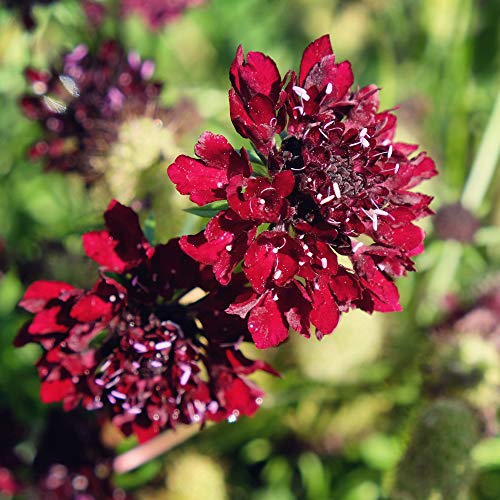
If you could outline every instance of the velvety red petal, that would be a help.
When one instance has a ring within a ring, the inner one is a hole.
[[[276,101],[279,93],[281,81],[281,77],[274,61],[269,57],[259,52],[249,52],[247,55],[247,61],[242,60],[242,52],[239,48],[231,69],[232,80],[237,84],[236,89],[243,99],[248,100],[257,94],[262,94],[270,97],[273,102]],[[238,77],[232,76],[237,71]]]
[[[60,311],[60,306],[55,306],[37,313],[33,319],[28,329],[29,333],[33,334],[37,334],[62,333],[67,332],[68,328],[67,326],[59,323],[57,317]]]
[[[133,267],[140,263],[145,257],[145,251],[150,247],[143,234],[139,221],[138,215],[129,207],[121,204],[115,200],[112,200],[107,209],[104,215],[105,222],[110,234],[117,242],[115,250],[119,258],[127,263],[127,268]]]
[[[73,307],[70,314],[74,318],[83,323],[89,322],[108,315],[112,309],[112,305],[110,302],[106,302],[94,294],[85,296],[76,303]]]
[[[61,401],[74,390],[74,385],[70,379],[63,379],[65,380],[47,381],[42,382],[40,389],[40,395],[42,402],[47,404]]]
[[[317,330],[316,334],[319,340],[324,335],[332,333],[339,321],[339,310],[336,302],[328,285],[328,278],[322,277],[314,286],[311,294],[312,298],[312,308],[310,316],[311,321]]]
[[[231,385],[224,391],[225,407],[229,414],[237,410],[241,415],[251,416],[259,409],[260,405],[257,400],[263,396],[264,396],[264,392],[259,389],[250,382],[245,382],[238,377],[233,380]]]
[[[289,170],[280,172],[275,175],[273,179],[273,187],[277,190],[281,197],[285,197],[291,194],[294,188],[295,184],[295,177],[293,173]]]
[[[171,181],[176,185],[177,189],[181,194],[188,195],[191,201],[201,206],[211,202],[225,198],[225,193],[223,189],[227,184],[227,171],[212,167],[207,165],[203,162],[181,154],[168,168],[168,174]]]
[[[333,55],[333,51],[329,35],[325,35],[310,43],[304,51],[300,67],[299,80],[301,85],[303,85],[306,78],[313,66],[319,62],[324,56]]]
[[[19,303],[20,306],[32,313],[40,312],[51,299],[58,298],[62,293],[75,289],[74,287],[64,282],[50,281],[36,281],[28,287],[22,299]]]
[[[121,273],[128,268],[128,264],[117,255],[114,248],[117,246],[117,241],[110,235],[108,231],[94,231],[84,234],[82,238],[84,250],[86,254],[101,266],[113,272]]]
[[[285,325],[283,317],[278,307],[277,301],[274,301],[271,293],[267,293],[263,302],[254,308],[250,314],[248,322],[248,327],[257,348],[264,349],[277,346],[288,338],[288,327]]]
[[[133,432],[136,436],[140,444],[148,441],[156,436],[159,432],[159,428],[155,424],[151,424],[151,426],[147,427],[143,427],[139,425],[132,421],[132,426]]]
[[[253,290],[249,289],[237,297],[234,302],[230,304],[230,306],[225,310],[229,314],[235,314],[241,317],[241,318],[245,318],[250,311],[262,301],[263,296],[257,295]]]

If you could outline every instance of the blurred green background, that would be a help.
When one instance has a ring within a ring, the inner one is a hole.
[[[212,0],[159,31],[151,33],[138,18],[106,23],[99,32],[88,28],[78,2],[67,0],[34,9],[38,27],[27,33],[11,11],[0,8],[0,277],[0,401],[32,430],[21,446],[32,450],[48,410],[39,403],[35,362],[39,353],[34,345],[15,351],[11,342],[26,317],[15,307],[27,285],[37,279],[56,279],[87,286],[93,279],[93,266],[82,256],[80,233],[99,226],[109,191],[120,198],[120,187],[89,191],[78,176],[43,172],[41,164],[26,159],[26,148],[41,136],[39,126],[23,117],[17,101],[27,89],[23,74],[24,67],[48,68],[57,63],[60,54],[83,42],[94,48],[101,38],[118,36],[125,46],[156,62],[155,78],[166,83],[161,99],[168,107],[187,99],[198,115],[180,138],[161,134],[152,139],[133,132],[123,138],[128,147],[117,160],[126,162],[139,192],[149,181],[156,184],[152,205],[140,212],[144,220],[152,213],[158,222],[158,241],[200,229],[204,220],[180,211],[189,204],[174,193],[164,169],[180,151],[190,155],[198,135],[206,129],[225,134],[236,148],[244,144],[230,124],[227,94],[229,86],[228,70],[237,46],[264,52],[275,59],[283,75],[289,67],[297,68],[305,45],[324,33],[330,33],[338,60],[350,59],[358,86],[375,83],[381,88],[382,109],[398,106],[398,140],[419,143],[435,160],[441,175],[422,189],[434,195],[433,210],[460,200],[482,223],[472,242],[445,241],[426,220],[426,252],[416,260],[419,272],[398,282],[405,312],[388,315],[349,312],[335,333],[319,342],[294,336],[286,346],[264,354],[283,374],[282,379],[258,378],[268,394],[263,406],[254,418],[216,425],[194,436],[165,455],[116,481],[144,499],[237,499],[270,500],[308,499],[373,500],[381,498],[500,499],[500,437],[486,433],[480,416],[488,409],[495,423],[497,418],[500,366],[495,342],[469,340],[445,347],[434,341],[433,327],[442,320],[451,301],[473,304],[486,283],[500,281],[500,181],[497,171],[500,137],[500,2],[492,0]],[[438,391],[428,391],[429,384],[449,361],[458,372],[480,371],[474,386],[440,384]],[[134,175],[134,166],[142,160],[145,147],[164,159]]]

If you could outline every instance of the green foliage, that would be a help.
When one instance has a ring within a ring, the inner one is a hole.
[[[338,60],[350,59],[359,86],[375,82],[381,89],[382,106],[389,108],[400,104],[398,140],[421,143],[437,161],[440,175],[431,188],[436,198],[433,209],[462,198],[481,220],[482,227],[471,244],[438,240],[429,221],[425,253],[416,260],[419,272],[398,282],[405,311],[381,319],[381,315],[345,317],[341,328],[320,343],[293,335],[287,346],[264,354],[284,374],[281,380],[260,379],[268,394],[256,417],[210,427],[181,445],[178,450],[117,479],[127,489],[159,488],[158,498],[182,498],[180,487],[199,470],[210,471],[202,488],[222,491],[221,497],[255,500],[305,499],[372,500],[383,498],[392,475],[394,499],[461,499],[495,500],[500,498],[499,441],[495,436],[478,442],[477,418],[461,399],[476,405],[478,411],[497,410],[498,369],[492,343],[485,359],[445,355],[446,349],[435,349],[428,329],[443,317],[443,296],[471,297],[477,283],[500,270],[500,190],[498,160],[500,38],[499,34],[500,2],[413,0],[211,0],[158,32],[149,32],[139,18],[106,23],[100,31],[88,28],[78,0],[66,0],[35,8],[38,27],[31,33],[24,32],[14,14],[0,7],[0,251],[5,243],[8,267],[0,270],[0,401],[31,429],[42,428],[46,412],[38,397],[39,384],[35,364],[40,351],[34,345],[15,350],[11,343],[26,317],[15,307],[27,285],[37,279],[56,279],[88,287],[96,276],[95,267],[83,256],[80,234],[102,226],[101,214],[112,196],[136,197],[148,240],[158,243],[178,235],[196,233],[208,219],[227,207],[226,201],[195,208],[177,194],[164,173],[169,161],[179,153],[190,154],[198,136],[205,128],[226,135],[235,148],[250,146],[234,132],[227,109],[228,69],[237,46],[269,53],[282,69],[298,66],[301,51],[313,38],[330,32]],[[41,136],[39,126],[23,117],[17,102],[26,89],[22,70],[29,65],[44,69],[56,64],[60,53],[84,42],[95,48],[103,38],[114,36],[156,64],[155,78],[166,82],[162,102],[172,107],[185,97],[193,103],[199,116],[188,121],[183,137],[167,136],[139,121],[121,130],[119,145],[105,162],[112,172],[109,187],[90,191],[77,176],[43,171],[41,164],[28,161],[25,150]],[[427,404],[429,380],[442,373],[464,374],[480,368],[484,378],[478,394],[463,386],[448,388],[454,398]],[[17,450],[35,449],[36,432],[31,432]],[[425,404],[423,408],[404,443],[409,419]],[[123,440],[116,450],[120,453],[136,445],[134,440]],[[254,151],[248,151],[256,173],[262,160]]]

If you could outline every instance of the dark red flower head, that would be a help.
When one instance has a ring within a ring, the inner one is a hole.
[[[150,61],[142,61],[136,52],[127,54],[116,41],[105,41],[95,55],[89,52],[86,46],[80,45],[63,57],[62,68],[48,72],[26,69],[26,77],[32,88],[32,94],[23,96],[21,103],[25,115],[41,125],[44,135],[42,139],[31,147],[29,154],[32,159],[43,159],[46,170],[77,171],[91,184],[99,175],[98,160],[105,155],[118,136],[120,124],[128,119],[142,116],[164,120],[168,111],[158,106],[158,97],[162,88],[162,83],[150,81],[155,65]]]
[[[32,9],[36,4],[47,5],[54,2],[56,0],[5,0],[2,2],[8,9],[17,9],[24,25],[27,30],[31,30],[35,28],[36,24],[33,16]]]
[[[232,88],[229,95],[231,118],[237,131],[251,141],[263,164],[254,168],[245,150],[235,151],[224,137],[205,131],[195,149],[198,159],[180,155],[167,171],[178,190],[199,205],[226,199],[229,206],[209,222],[203,233],[181,239],[181,247],[196,260],[213,267],[216,278],[223,284],[229,283],[236,266],[243,260],[243,270],[252,288],[231,305],[229,312],[245,317],[249,313],[249,327],[256,345],[262,348],[274,346],[287,338],[289,327],[308,337],[313,325],[318,338],[335,330],[341,312],[356,307],[369,311],[400,311],[398,295],[393,279],[414,269],[411,257],[423,251],[424,232],[413,222],[429,213],[431,197],[412,191],[421,181],[436,175],[434,163],[424,152],[414,156],[417,146],[395,142],[396,117],[389,111],[379,112],[378,89],[372,85],[352,91],[353,76],[349,62],[336,63],[328,35],[308,45],[303,55],[299,75],[291,70],[282,78],[274,62],[262,53],[249,52],[246,59],[240,46],[230,70]]]
[[[202,5],[207,0],[122,0],[122,9],[125,15],[136,14],[141,16],[151,29],[156,30],[161,28],[180,17],[187,8]]]
[[[129,208],[113,201],[105,212],[106,230],[84,234],[83,243],[86,253],[100,265],[100,278],[91,290],[82,290],[60,282],[36,282],[30,286],[20,304],[35,316],[18,335],[17,346],[29,342],[39,343],[45,349],[37,367],[42,380],[41,395],[44,402],[63,401],[65,410],[72,409],[80,403],[87,409],[106,408],[117,425],[127,434],[134,433],[143,441],[164,429],[174,427],[178,423],[196,423],[253,414],[262,402],[263,392],[246,379],[247,375],[259,369],[275,373],[267,364],[246,359],[238,348],[248,334],[243,320],[224,312],[242,284],[235,280],[231,287],[223,288],[218,285],[210,269],[200,266],[182,252],[176,239],[164,245],[152,246],[144,237],[136,214]]]

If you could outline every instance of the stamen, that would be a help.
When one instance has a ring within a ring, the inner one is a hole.
[[[321,259],[322,268],[325,269],[327,268],[328,262],[326,258],[324,257],[322,258]]]
[[[172,345],[170,341],[164,341],[156,344],[155,349],[158,350],[163,350],[163,349],[171,347],[171,345]]]
[[[274,274],[273,279],[277,280],[278,279],[281,277],[282,273],[282,271],[281,270],[277,270]]]
[[[320,203],[320,205],[323,205],[335,199],[336,197],[336,195],[332,195],[323,199]],[[337,188],[338,190],[338,186],[337,184]],[[340,190],[339,193],[340,195]],[[340,197],[339,195],[338,197]],[[318,198],[319,200],[319,197]]]
[[[190,365],[186,365],[182,367],[183,371],[183,373],[180,379],[180,385],[184,386],[185,385],[186,385],[191,375],[191,367]]]
[[[148,351],[147,347],[137,342],[133,344],[134,349],[139,352],[142,353],[144,353]]]
[[[333,185],[334,192],[336,197],[340,199],[341,197],[341,193],[340,188],[337,182],[334,182]]]
[[[329,82],[326,87],[325,92],[328,96],[329,95],[331,94],[333,90],[333,86],[331,82]]]
[[[309,101],[310,97],[306,90],[301,87],[297,86],[293,86],[292,89],[300,98],[306,101]]]
[[[322,135],[328,140],[329,140],[329,138],[327,134],[320,128],[319,130]]]
[[[387,158],[390,159],[392,155],[393,149],[392,143],[389,147],[387,154]]]

